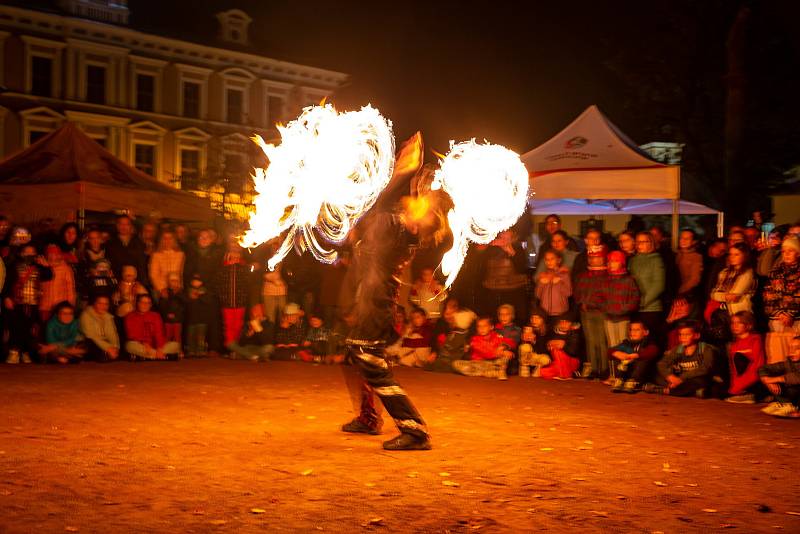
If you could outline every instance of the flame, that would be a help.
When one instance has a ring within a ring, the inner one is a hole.
[[[401,175],[411,173],[416,173],[422,165],[423,149],[423,141],[421,132],[417,131],[414,135],[407,140],[401,147],[396,158],[394,170],[394,175]]]
[[[456,144],[451,140],[449,153],[442,159],[440,167],[435,173],[431,189],[443,189],[452,199],[454,207],[448,212],[448,222],[453,235],[453,246],[444,255],[441,262],[442,272],[448,276],[445,286],[450,287],[455,280],[466,256],[469,243],[487,244],[493,241],[499,233],[513,225],[525,209],[528,195],[528,173],[518,154],[500,145],[479,144],[473,140]]]
[[[257,195],[254,202],[255,209],[250,216],[250,228],[240,239],[240,244],[251,248],[287,232],[278,250],[268,261],[268,269],[273,270],[293,247],[309,251],[320,261],[330,263],[336,260],[336,252],[324,246],[319,238],[331,244],[342,244],[350,230],[363,214],[371,208],[391,178],[394,166],[394,138],[390,122],[368,104],[357,111],[337,112],[331,104],[306,107],[298,118],[278,128],[281,138],[280,145],[267,144],[259,135],[254,139],[270,161],[266,169],[256,168],[253,178]]]

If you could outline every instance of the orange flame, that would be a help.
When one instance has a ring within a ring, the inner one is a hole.
[[[418,131],[403,144],[398,152],[395,162],[394,175],[400,175],[412,173],[416,173],[422,165],[423,151],[423,141],[421,132]]]

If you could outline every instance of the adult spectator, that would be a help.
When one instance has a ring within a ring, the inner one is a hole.
[[[677,297],[685,299],[691,303],[696,303],[698,299],[698,292],[702,278],[703,264],[703,257],[697,250],[698,239],[696,233],[690,229],[685,229],[680,232],[679,239],[679,247],[675,259],[680,278],[680,282],[677,291]]]
[[[768,278],[772,270],[780,261],[782,252],[781,247],[783,236],[780,230],[776,228],[771,231],[765,241],[758,241],[758,247],[759,251],[756,263],[756,273],[761,280]]]
[[[221,317],[219,298],[216,282],[223,263],[223,253],[215,244],[216,234],[209,229],[203,229],[197,234],[196,245],[190,247],[186,257],[183,280],[191,280],[196,277],[201,281],[205,289],[204,298],[205,304],[209,307],[208,316],[216,318],[206,324],[205,336],[207,341],[207,348],[211,356],[217,355],[222,348]]]
[[[793,236],[785,238],[781,246],[781,259],[770,273],[768,282],[763,293],[764,297],[765,311],[769,319],[769,333],[767,337],[767,352],[770,362],[779,361],[785,358],[787,353],[790,339],[800,333],[800,262],[797,258],[800,254],[800,240]]]
[[[501,304],[511,304],[521,317],[526,317],[528,301],[527,292],[528,279],[527,272],[527,260],[524,252],[512,229],[500,233],[484,253],[485,266],[482,284],[484,291],[484,308],[485,314],[493,314]]]
[[[567,233],[562,230],[557,230],[550,240],[551,249],[557,251],[562,257],[562,265],[570,271],[570,276],[578,252],[569,248],[569,242],[570,238]],[[544,261],[540,261],[537,268],[536,273],[537,277],[545,268]]]
[[[640,292],[639,317],[646,326],[651,336],[652,340],[662,346],[662,330],[663,306],[662,297],[665,287],[665,271],[663,261],[660,255],[656,252],[654,240],[652,234],[648,232],[641,232],[636,235],[637,254],[630,260],[629,267],[630,272],[636,282]]]
[[[577,278],[574,295],[576,303],[580,311],[580,318],[586,345],[586,355],[591,366],[591,377],[605,379],[609,371],[608,360],[608,348],[605,329],[604,301],[608,282],[605,246],[597,245],[589,249],[588,269]]]
[[[654,226],[649,229],[653,239],[655,250],[661,257],[665,271],[665,286],[662,295],[662,300],[667,308],[670,306],[676,294],[679,284],[680,276],[677,267],[675,253],[671,246],[671,237],[659,226]]]
[[[174,234],[170,230],[162,233],[158,243],[158,249],[151,254],[149,270],[150,283],[152,288],[159,297],[165,297],[167,293],[168,283],[168,278],[170,274],[175,274],[179,276],[180,283],[180,287],[184,287],[182,280],[185,262],[185,254],[180,248]]]
[[[164,326],[161,316],[156,312],[152,311],[153,300],[147,293],[137,297],[135,310],[127,315],[124,320],[127,342],[125,347],[132,360],[138,359],[153,360],[177,359],[181,351],[179,343],[166,341]]]
[[[718,238],[709,243],[704,260],[702,288],[703,286],[703,302],[707,301],[710,297],[711,292],[716,285],[719,274],[726,266],[728,245],[726,239]]]
[[[144,245],[144,251],[148,259],[157,248],[157,239],[159,231],[159,227],[157,223],[153,221],[147,221],[142,225],[141,232],[141,240]]]
[[[113,315],[109,314],[110,300],[105,296],[97,296],[90,305],[82,313],[79,320],[81,332],[86,340],[87,358],[100,362],[108,362],[118,359],[120,355],[120,342]]]
[[[143,242],[135,235],[135,228],[132,219],[126,215],[122,215],[117,218],[116,225],[116,235],[110,239],[106,246],[106,257],[111,263],[113,271],[117,280],[121,279],[122,271],[123,266],[128,265],[134,266],[139,273],[147,273],[147,259]]]
[[[537,252],[537,267],[541,263],[544,252],[553,247],[551,242],[553,235],[562,230],[562,222],[559,216],[555,214],[551,214],[545,217],[544,226],[546,234]],[[564,232],[567,239],[567,249],[574,251],[578,251],[578,247],[576,242]]]
[[[753,271],[750,265],[750,251],[745,243],[741,242],[733,245],[728,252],[727,265],[719,274],[716,286],[711,294],[711,300],[720,304],[724,303],[728,311],[732,315],[740,311],[747,311],[752,312],[751,298],[754,290],[754,282]]]
[[[191,245],[191,234],[189,228],[184,224],[177,224],[173,226],[174,232],[179,247],[185,254]]]
[[[3,291],[5,311],[8,315],[9,349],[7,363],[19,363],[20,359],[24,363],[32,363],[31,356],[35,353],[36,347],[35,341],[40,319],[39,310],[41,295],[41,283],[52,279],[52,270],[41,256],[37,257],[36,248],[31,244],[25,244],[20,247],[19,255],[10,266],[7,279]]]

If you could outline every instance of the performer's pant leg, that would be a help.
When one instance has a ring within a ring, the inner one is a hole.
[[[390,368],[384,357],[382,348],[351,347],[352,363],[360,370],[363,377],[366,382],[380,399],[383,405],[402,433],[407,433],[419,438],[424,438],[428,436],[427,428],[419,413],[408,398],[405,392],[396,381]]]
[[[372,387],[368,385],[361,373],[359,363],[353,360],[356,358],[353,352],[349,351],[347,356],[350,365],[343,365],[342,369],[344,376],[353,404],[354,412],[358,414],[357,420],[372,429],[379,430],[382,425],[382,419],[380,406],[375,403],[375,395]]]

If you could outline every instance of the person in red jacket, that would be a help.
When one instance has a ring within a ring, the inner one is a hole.
[[[507,379],[506,367],[513,354],[507,347],[505,338],[493,328],[492,320],[488,317],[483,317],[477,320],[476,326],[477,334],[470,339],[470,360],[458,360],[452,363],[457,372],[469,376],[481,376],[503,380]]]
[[[752,332],[755,319],[753,313],[746,311],[741,311],[734,314],[731,319],[731,329],[734,339],[728,346],[728,362],[730,374],[730,382],[727,392],[729,396],[725,399],[727,402],[753,404],[759,398],[765,397],[766,393],[759,379],[758,369],[765,364],[765,356],[763,340],[760,334]]]
[[[180,347],[178,343],[173,341],[167,343],[166,339],[164,325],[160,315],[152,310],[153,301],[149,294],[142,294],[137,297],[135,311],[128,314],[124,320],[125,329],[128,341],[125,346],[126,350],[130,355],[132,360],[139,359],[154,360],[177,359],[180,352]]]

